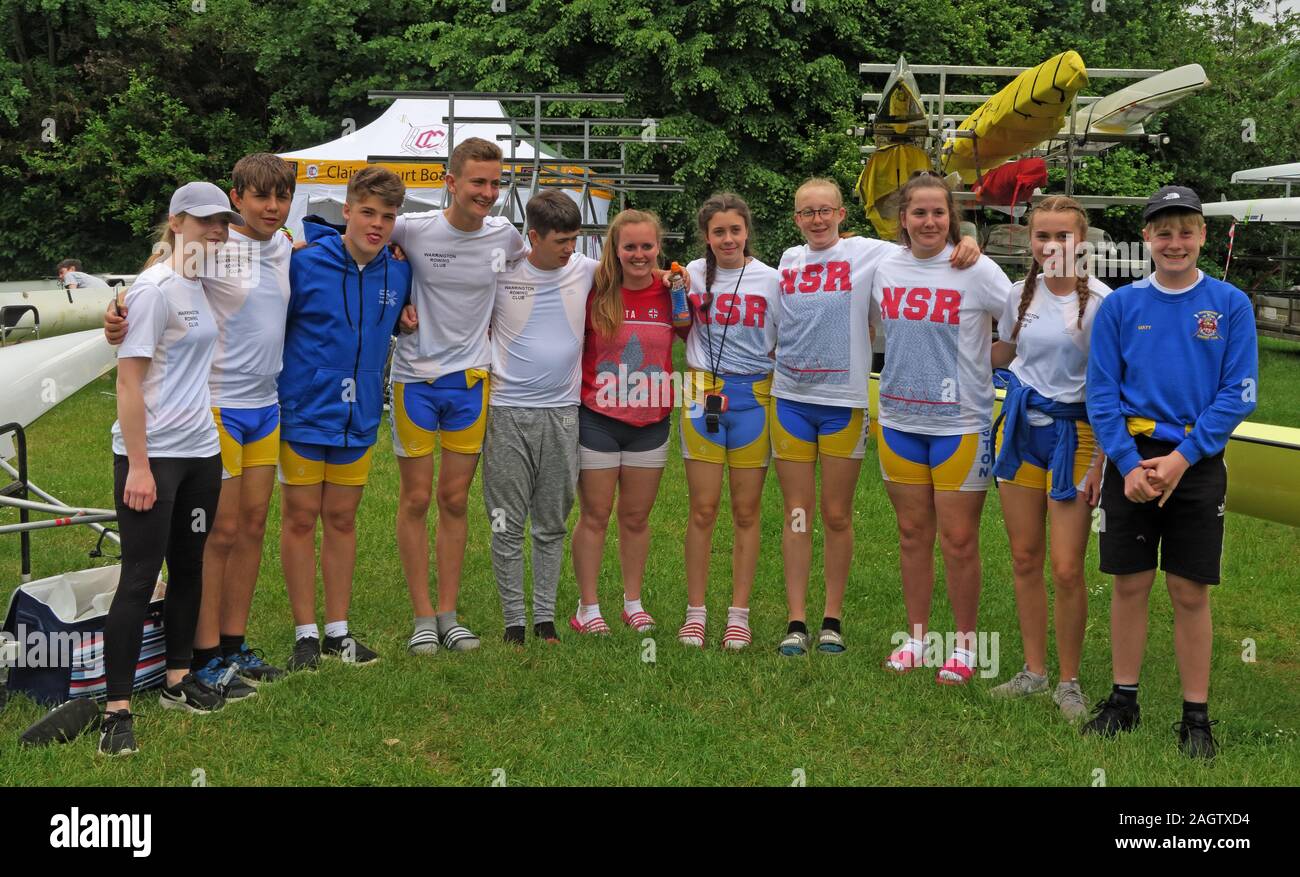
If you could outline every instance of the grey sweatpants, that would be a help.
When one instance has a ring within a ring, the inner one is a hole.
[[[533,574],[534,623],[554,621],[556,594],[562,566],[567,519],[575,498],[578,473],[578,414],[576,405],[550,408],[490,407],[483,454],[483,492],[491,533],[492,560],[506,626],[521,626],[525,624],[524,569],[524,521],[531,519]]]

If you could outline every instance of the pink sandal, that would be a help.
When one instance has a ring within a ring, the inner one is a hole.
[[[954,657],[949,658],[937,673],[936,680],[939,684],[948,685],[963,685],[970,681],[974,674],[974,669]],[[954,679],[945,677],[945,673],[958,677]]]
[[[647,613],[643,611],[639,611],[630,615],[625,610],[622,614],[622,619],[624,623],[642,633],[648,632],[654,629],[655,625],[654,619]]]
[[[703,647],[706,635],[706,630],[705,625],[701,622],[692,620],[684,623],[680,629],[677,635],[678,640],[684,645],[694,647]]]
[[[727,650],[739,651],[752,643],[752,635],[750,629],[746,626],[730,624],[725,629],[722,641],[722,647]]]
[[[575,631],[581,634],[602,635],[606,635],[610,634],[610,629],[602,616],[598,615],[584,624],[579,619],[577,616],[572,616],[569,621],[569,626]]]
[[[893,672],[901,674],[906,673],[923,666],[923,657],[910,649],[900,648],[891,654],[882,666]]]

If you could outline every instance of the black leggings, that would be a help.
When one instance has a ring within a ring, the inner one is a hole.
[[[114,468],[115,503],[121,540],[121,572],[118,587],[106,619],[104,651],[108,701],[129,699],[141,650],[143,625],[164,558],[168,568],[164,615],[167,669],[189,669],[202,592],[202,569],[204,545],[213,522],[221,489],[221,455],[206,458],[150,458],[149,464],[156,485],[157,499],[150,511],[137,512],[124,505],[123,496],[129,465],[126,456],[115,455]]]

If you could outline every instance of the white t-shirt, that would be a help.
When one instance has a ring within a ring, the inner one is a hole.
[[[581,368],[587,300],[599,262],[576,252],[561,269],[539,270],[525,257],[497,279],[491,327],[492,371],[489,405],[513,407],[556,407],[580,404]]]
[[[1151,274],[1148,278],[1152,286],[1163,293],[1171,295],[1178,295],[1189,291],[1194,288],[1203,280],[1204,276],[1203,271],[1198,270],[1196,280],[1192,285],[1179,289],[1171,289],[1160,284],[1157,280],[1155,274]]]
[[[690,297],[695,304],[695,318],[686,341],[686,360],[692,369],[711,370],[717,362],[717,370],[724,374],[748,375],[770,373],[775,365],[771,354],[776,348],[779,301],[779,276],[775,269],[754,258],[742,269],[717,269],[712,288],[713,298],[711,307],[706,311],[700,308],[706,288],[706,261],[698,258],[687,265],[691,288]]]
[[[96,276],[80,271],[73,270],[66,273],[63,278],[65,286],[74,286],[77,288],[108,288],[108,283]]]
[[[167,265],[157,263],[140,274],[126,294],[125,302],[129,315],[127,334],[118,350],[118,359],[140,357],[152,359],[141,388],[145,406],[147,453],[149,457],[195,458],[210,457],[220,452],[218,437],[211,411],[208,381],[218,331],[200,282],[183,278]],[[126,455],[127,451],[118,421],[111,428],[114,454]]]
[[[872,292],[889,347],[881,377],[878,422],[885,427],[928,435],[953,435],[979,432],[991,427],[994,396],[991,369],[992,323],[1004,314],[1012,283],[997,264],[982,255],[973,266],[963,270],[954,269],[949,262],[953,249],[951,244],[936,256],[922,260],[901,248],[879,263]]]
[[[209,383],[213,406],[232,408],[256,408],[275,404],[278,398],[277,379],[282,366],[286,317],[290,294],[289,269],[292,245],[284,235],[277,232],[270,240],[263,242],[250,238],[231,227],[217,276],[201,278],[218,330],[218,339]]]
[[[446,219],[444,210],[398,216],[391,240],[404,250],[413,271],[412,301],[418,313],[419,327],[415,333],[399,336],[392,362],[392,378],[398,382],[431,381],[448,374],[473,368],[487,368],[493,359],[488,337],[497,276],[527,252],[523,238],[506,217],[489,216],[478,231],[464,232],[453,227]]]
[[[998,325],[999,340],[1016,345],[1016,355],[1009,367],[1019,380],[1032,387],[1042,395],[1062,403],[1080,403],[1086,399],[1086,375],[1092,325],[1101,302],[1111,289],[1093,276],[1088,278],[1089,295],[1080,329],[1077,293],[1073,291],[1062,297],[1048,291],[1045,279],[1040,275],[1017,338],[1012,341],[1024,283],[1023,279],[1013,284]],[[1030,409],[1029,422],[1035,426],[1050,425],[1052,417]]]
[[[817,251],[805,244],[787,249],[781,258],[777,279],[780,303],[773,396],[808,403],[867,408],[872,349],[869,331],[872,279],[881,259],[901,249],[896,244],[862,237],[843,238],[828,249]]]

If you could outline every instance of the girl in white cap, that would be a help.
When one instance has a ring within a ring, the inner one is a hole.
[[[160,697],[162,707],[206,714],[224,706],[223,695],[198,681],[190,671],[193,641],[201,594],[202,555],[222,483],[218,436],[210,408],[208,377],[215,349],[216,327],[198,278],[214,269],[217,248],[227,241],[229,223],[245,224],[221,190],[208,182],[191,182],[175,191],[153,255],[125,297],[132,321],[118,351],[117,420],[113,425],[114,491],[122,548],[122,566],[118,587],[106,621],[104,648],[108,695],[98,751],[106,755],[123,755],[136,751],[129,706],[147,612],[164,558],[169,571],[163,620],[166,632],[166,678]]]

